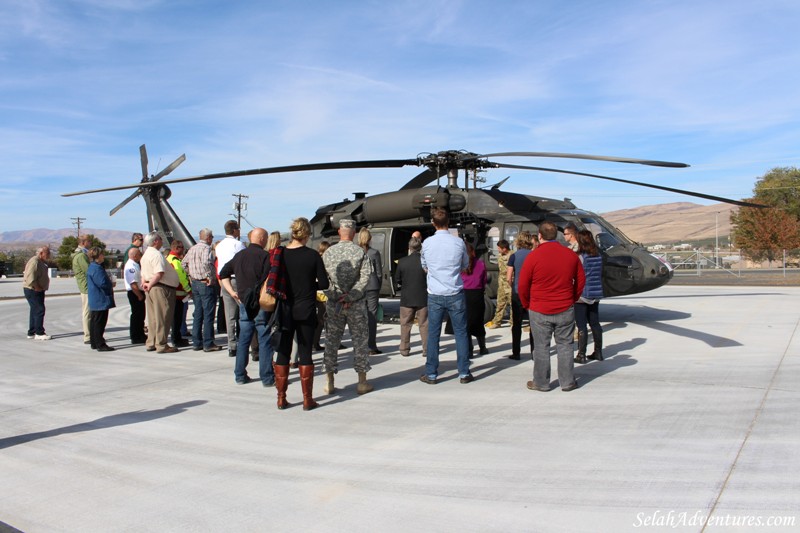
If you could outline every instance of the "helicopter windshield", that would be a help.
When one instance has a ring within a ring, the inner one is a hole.
[[[578,215],[576,222],[578,222],[593,234],[597,243],[601,250],[606,250],[619,245],[632,244],[633,242],[625,234],[598,215],[593,214],[591,215]]]

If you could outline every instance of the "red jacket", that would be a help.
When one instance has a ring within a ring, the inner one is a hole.
[[[527,256],[520,272],[518,292],[523,307],[539,313],[551,315],[566,311],[579,299],[585,284],[584,271],[577,253],[555,241],[546,241],[541,244]]]

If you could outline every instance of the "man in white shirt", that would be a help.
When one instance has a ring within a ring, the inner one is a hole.
[[[230,220],[225,223],[224,228],[226,236],[223,240],[218,243],[215,249],[217,260],[217,274],[222,271],[223,267],[239,252],[245,249],[244,244],[239,241],[240,233],[240,229],[236,220]],[[220,287],[220,292],[223,300],[228,341],[229,357],[235,357],[237,349],[238,337],[236,330],[238,326],[238,312],[239,308],[238,304],[228,291],[224,287]],[[234,292],[237,289],[235,277],[231,277],[230,280]]]
[[[124,281],[128,299],[131,309],[129,332],[132,344],[144,344],[147,339],[144,331],[145,309],[145,294],[141,287],[141,271],[139,263],[143,253],[137,248],[133,247],[128,250],[128,259],[125,264],[124,269]]]

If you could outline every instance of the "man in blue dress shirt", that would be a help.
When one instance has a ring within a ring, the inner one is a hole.
[[[439,360],[439,345],[442,323],[445,312],[449,314],[456,339],[457,363],[460,381],[463,385],[474,380],[469,370],[469,341],[467,331],[466,302],[460,273],[468,267],[469,261],[464,241],[449,232],[449,214],[445,209],[434,206],[431,210],[431,221],[437,232],[423,242],[421,258],[421,264],[427,273],[428,311],[428,324],[429,328],[425,374],[419,378],[423,383],[437,384]]]

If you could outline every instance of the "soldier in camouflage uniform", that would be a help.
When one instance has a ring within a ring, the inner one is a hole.
[[[496,312],[492,320],[485,326],[490,329],[495,329],[500,328],[506,308],[511,308],[511,286],[507,279],[508,259],[510,255],[510,247],[507,240],[503,239],[497,242],[498,253],[498,282]]]
[[[327,328],[324,357],[324,370],[327,375],[327,383],[324,390],[328,395],[334,391],[334,375],[337,371],[338,363],[338,350],[345,325],[349,326],[354,346],[354,367],[359,377],[357,392],[363,394],[372,391],[373,387],[366,380],[366,373],[371,369],[368,358],[368,319],[365,295],[365,290],[371,271],[370,263],[363,249],[353,242],[355,234],[355,222],[350,219],[342,219],[339,224],[339,232],[340,242],[328,248],[323,255],[323,262],[330,281],[330,287],[325,292],[328,299],[326,303]]]

